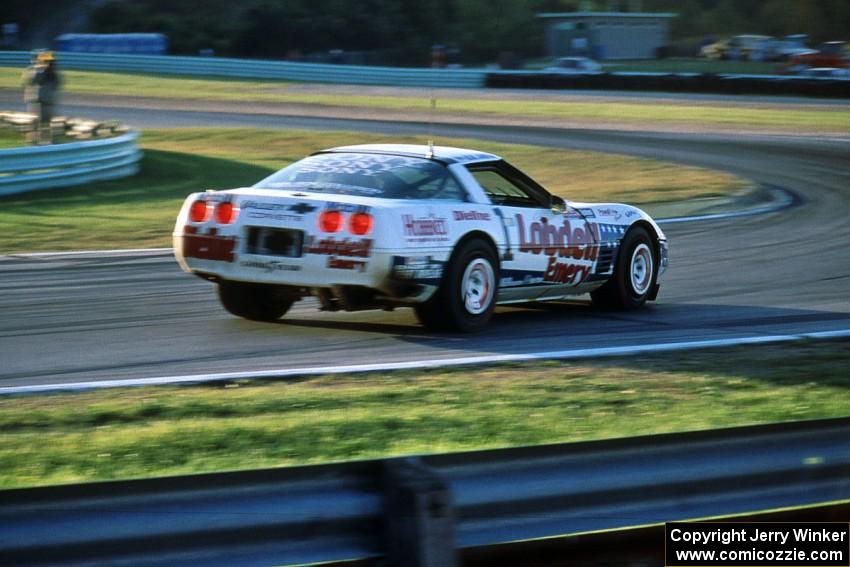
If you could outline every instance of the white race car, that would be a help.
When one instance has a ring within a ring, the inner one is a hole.
[[[458,148],[384,144],[340,147],[317,152],[246,188],[190,194],[182,207],[173,235],[175,255],[183,270],[217,283],[220,302],[232,314],[253,320],[272,321],[282,317],[296,300],[315,295],[322,310],[390,309],[411,306],[422,323],[435,330],[477,331],[488,323],[496,305],[559,299],[589,293],[594,303],[610,308],[634,309],[655,298],[667,261],[667,240],[657,224],[642,210],[628,205],[575,203],[552,195],[523,173],[494,154]]]

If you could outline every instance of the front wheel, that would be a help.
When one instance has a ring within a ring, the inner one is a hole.
[[[637,226],[630,229],[625,236],[619,251],[613,277],[602,286],[590,294],[594,304],[604,308],[627,310],[639,308],[646,303],[657,281],[657,261],[653,241],[645,228]]]
[[[498,288],[498,263],[492,247],[480,239],[475,238],[464,243],[458,248],[445,272],[439,289],[429,301],[414,307],[418,319],[426,326],[434,330],[455,330],[465,332],[474,332],[483,329],[491,318],[495,307]]]
[[[268,322],[275,321],[284,315],[295,301],[294,297],[279,286],[234,282],[221,282],[218,286],[218,293],[221,304],[231,314],[250,320]]]

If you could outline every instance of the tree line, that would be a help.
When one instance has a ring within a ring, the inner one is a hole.
[[[97,33],[154,32],[167,34],[173,54],[196,54],[201,50],[212,50],[216,55],[268,58],[296,58],[336,50],[379,54],[384,64],[429,65],[432,45],[440,44],[457,53],[459,63],[491,62],[507,51],[526,59],[544,55],[543,22],[535,15],[546,12],[627,10],[639,6],[641,10],[679,13],[670,23],[673,42],[696,42],[706,34],[717,38],[742,33],[760,33],[778,36],[805,32],[813,42],[850,38],[850,2],[844,0],[610,0],[345,0],[136,0],[95,3],[79,0],[74,4],[66,0],[8,0],[0,5],[0,22],[18,21],[25,28],[51,12],[51,7],[64,10],[89,8],[89,31]]]

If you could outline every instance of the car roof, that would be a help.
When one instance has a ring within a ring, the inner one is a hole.
[[[501,160],[499,156],[482,151],[461,148],[442,146],[433,146],[433,154],[429,155],[432,149],[429,145],[401,144],[363,144],[359,145],[341,146],[319,151],[312,155],[327,153],[364,153],[412,157],[429,158],[447,164],[459,163],[464,164]]]

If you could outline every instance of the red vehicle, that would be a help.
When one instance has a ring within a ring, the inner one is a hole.
[[[842,41],[832,41],[823,43],[820,47],[819,50],[813,53],[802,54],[791,57],[789,61],[789,70],[798,70],[806,68],[826,67],[835,68],[846,68],[850,67],[850,63],[844,50],[846,44]]]

